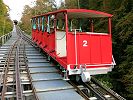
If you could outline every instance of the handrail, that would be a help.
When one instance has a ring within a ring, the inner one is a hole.
[[[0,46],[4,44],[12,35],[12,32],[8,33],[4,35],[0,36]]]
[[[5,36],[9,35],[13,32],[10,32],[1,36],[0,37],[1,38]]]

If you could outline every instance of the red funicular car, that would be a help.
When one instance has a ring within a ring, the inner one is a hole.
[[[35,16],[32,19],[33,24],[32,33],[32,37],[33,41],[37,43],[42,49],[58,62],[65,71],[64,75],[67,79],[69,75],[81,75],[82,79],[84,82],[89,81],[90,77],[90,75],[105,74],[110,71],[111,71],[113,67],[115,64],[115,62],[112,55],[112,49],[111,28],[111,19],[112,15],[102,12],[93,10],[81,9],[67,9],[63,10],[60,10],[41,15]],[[99,26],[103,26],[101,27],[99,29]]]

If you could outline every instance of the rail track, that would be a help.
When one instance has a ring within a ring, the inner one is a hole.
[[[10,48],[8,53],[6,59],[3,69],[2,73],[3,72],[1,75],[1,81],[4,81],[2,82],[3,84],[3,85],[2,89],[3,87],[2,91],[1,96],[2,94],[2,100],[4,100],[5,96],[5,93],[7,89],[6,85],[7,81],[8,73],[10,65],[11,57],[13,55],[13,51],[15,48],[18,40],[16,40]]]
[[[12,77],[9,79],[3,78],[1,78],[5,80],[5,83],[1,82],[2,86],[5,86],[5,88],[2,88],[1,99],[3,100],[8,99],[27,100],[31,99],[36,100],[61,100],[71,99],[75,100],[83,100],[82,96],[80,96],[70,84],[65,81],[63,81],[61,75],[59,74],[57,69],[56,69],[54,64],[48,62],[45,55],[44,57],[38,50],[36,50],[32,45],[36,46],[33,44],[31,45],[32,42],[28,41],[24,41],[29,39],[23,37],[19,30],[15,30],[17,31],[12,34],[15,34],[14,37],[9,40],[5,46],[4,44],[1,50],[4,54],[0,60],[1,62],[0,66],[1,66],[2,69],[5,62],[5,58],[3,56],[5,56],[8,58],[12,59],[12,62],[10,59],[9,63],[9,67],[11,68],[5,67],[9,69],[7,69],[7,76]],[[12,45],[11,41],[14,41],[19,38],[20,37],[21,37],[18,41],[13,50],[12,56],[10,58],[7,54],[7,53]],[[10,88],[6,88],[9,87],[10,85]],[[5,49],[6,47],[6,51]]]
[[[91,82],[78,84],[78,83],[72,81],[68,81],[68,82],[62,80],[62,76],[59,74],[60,72],[57,68],[56,70],[56,66],[54,63],[50,62],[47,60],[47,56],[39,52],[40,51],[41,51],[38,46],[31,41],[31,38],[24,34],[24,32],[20,30],[20,28],[16,26],[15,31],[14,33],[13,31],[12,37],[7,43],[0,48],[1,53],[0,54],[1,59],[0,57],[1,64],[0,62],[1,81],[1,100],[9,99],[18,100],[68,100],[66,99],[73,100],[121,100],[125,100],[125,99],[110,89],[104,86],[97,80],[93,77],[92,76]]]
[[[106,88],[108,87],[102,85],[98,80],[93,77],[92,76],[91,82],[85,83],[81,82],[83,83],[80,83],[80,85],[76,85],[78,84],[72,81],[69,81],[69,82],[76,90],[79,94],[87,100],[126,100],[126,99],[122,97],[118,94],[109,88]]]
[[[82,91],[87,88],[88,89],[94,94],[96,98],[92,97],[95,99],[99,98],[97,99],[102,100],[110,100],[108,99],[113,100],[126,100],[126,99],[122,97],[112,90],[108,88],[107,87],[102,85],[98,80],[93,77],[91,78],[91,82],[93,82],[93,86],[91,85],[92,83],[88,82],[90,83],[82,83],[83,87],[82,85],[82,88],[79,88],[79,87],[75,85],[76,84],[71,81],[68,82],[73,86],[74,86],[74,87],[78,92],[78,93],[86,99],[91,99],[91,96],[90,98],[87,91]],[[31,41],[31,39],[29,39],[25,34],[26,39],[29,41]],[[32,42],[31,42],[34,47],[35,45],[34,43],[34,46]],[[98,88],[93,88],[96,87]],[[98,89],[99,87],[99,91]]]

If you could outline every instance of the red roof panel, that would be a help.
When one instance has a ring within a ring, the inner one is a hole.
[[[65,9],[63,10],[59,10],[55,11],[40,15],[34,16],[35,17],[42,16],[46,16],[47,15],[59,13],[63,12],[67,12],[68,14],[68,18],[88,18],[93,17],[91,18],[96,17],[111,17],[114,15],[103,12],[94,10],[82,9]]]

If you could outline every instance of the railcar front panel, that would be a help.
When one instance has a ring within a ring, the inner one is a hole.
[[[69,33],[68,37],[68,41],[67,48],[69,52],[68,53],[68,64],[75,65],[91,65],[86,68],[90,68],[95,66],[91,66],[93,65],[108,64],[112,64],[112,44],[110,35],[108,34],[103,33],[103,34],[88,32],[89,33],[80,33],[82,32],[78,33],[77,31],[76,35],[76,37],[74,33]],[[75,40],[76,38],[76,42],[75,44]],[[98,65],[97,67],[99,67]],[[103,67],[102,65],[101,67]]]

